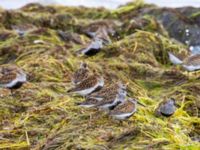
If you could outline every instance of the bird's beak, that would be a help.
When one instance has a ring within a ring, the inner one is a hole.
[[[147,106],[142,103],[138,101],[137,100],[137,104],[141,105],[141,106],[145,107]]]

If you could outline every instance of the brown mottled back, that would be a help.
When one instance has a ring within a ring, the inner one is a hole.
[[[128,100],[123,103],[117,106],[116,106],[114,110],[112,110],[110,114],[113,115],[115,115],[125,113],[129,113],[133,112],[136,107],[135,104]]]
[[[12,29],[16,30],[27,31],[31,30],[29,31],[36,29],[36,27],[30,24],[21,24],[19,25],[14,25],[13,24]]]
[[[82,31],[88,34],[89,32],[93,32],[94,33],[98,31],[98,29],[103,28],[104,28],[109,35],[111,35],[115,33],[114,27],[117,25],[114,21],[108,20],[99,20],[101,21],[96,21],[94,22],[89,24],[82,29]]]
[[[85,30],[87,30],[85,31],[95,32],[101,27],[111,28],[111,25],[109,21],[109,23],[106,21],[97,21],[95,22],[94,22],[88,25]]]
[[[96,33],[95,38],[97,38],[101,39],[106,42],[108,43],[112,41],[111,40],[110,37],[109,37],[107,32],[105,28],[99,28]]]
[[[79,69],[75,72],[73,76],[74,82],[75,83],[77,83],[84,80],[85,79],[89,76],[89,70],[86,68],[81,68]]]
[[[200,65],[200,54],[195,54],[197,55],[194,55],[190,57],[188,57],[188,58],[184,60],[184,64],[187,65],[194,65],[195,66]]]
[[[93,76],[90,76],[78,84],[77,84],[75,88],[71,89],[71,92],[76,91],[78,91],[90,88],[96,84],[97,84],[98,80],[98,77],[100,76],[95,75],[91,75]]]
[[[111,94],[106,97],[104,97],[104,99],[100,101],[95,105],[97,106],[101,106],[107,104],[111,103],[109,104],[113,103],[117,96],[117,94]]]
[[[6,75],[1,76],[0,79],[0,84],[7,84],[13,80],[17,77],[17,74],[13,72],[10,73]]]
[[[17,76],[18,71],[17,67],[13,66],[6,66],[8,67],[4,66],[0,68],[0,84],[6,84],[10,82],[16,78]]]
[[[118,85],[116,84],[112,84],[114,85],[111,85],[107,87],[102,88],[100,91],[93,93],[90,95],[88,96],[91,97],[106,97],[112,94],[116,93],[117,95]]]

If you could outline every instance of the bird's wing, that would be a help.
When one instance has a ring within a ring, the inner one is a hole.
[[[13,72],[10,72],[12,73],[2,75],[0,78],[0,84],[7,84],[11,82],[13,80],[17,78],[17,74]]]
[[[135,104],[131,103],[131,104],[127,102],[123,103],[122,103],[115,107],[110,113],[112,115],[120,114],[124,113],[128,113],[132,112],[135,108]]]

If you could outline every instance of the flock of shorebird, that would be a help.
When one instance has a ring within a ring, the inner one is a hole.
[[[109,115],[116,119],[123,120],[130,117],[136,112],[137,108],[137,104],[142,104],[133,98],[126,98],[127,94],[127,84],[124,84],[120,81],[107,86],[104,85],[104,77],[95,72],[91,72],[88,67],[87,63],[81,63],[80,68],[76,70],[72,78],[73,88],[69,89],[68,92],[80,95],[85,97],[85,101],[77,104],[80,106],[89,108],[93,107],[105,110],[109,110]],[[11,94],[13,89],[19,88],[27,81],[27,77],[25,72],[20,68],[14,65],[4,65],[0,67],[0,87],[5,88],[11,89]],[[179,59],[171,53],[169,53],[169,58],[173,64],[181,64],[186,70],[191,71],[195,71],[200,70],[200,54],[193,55],[183,61]],[[175,105],[175,101],[172,97],[161,102],[158,106],[155,111],[156,115],[170,116],[174,113],[176,109]]]
[[[112,85],[105,86],[103,77],[99,75],[96,73],[91,73],[86,63],[81,63],[80,67],[74,74],[72,80],[74,87],[68,90],[68,92],[74,93],[85,97],[85,101],[84,102],[76,103],[80,106],[89,108],[92,107],[98,108],[104,110],[109,110],[109,115],[110,115],[114,118],[122,120],[127,118],[129,117],[136,112],[136,110],[137,100],[130,98],[126,99],[127,91],[126,92],[127,86],[127,84],[124,84],[120,82],[111,84]]]
[[[85,97],[86,100],[77,104],[84,107],[94,107],[99,108],[105,110],[109,110],[109,115],[117,119],[122,120],[128,118],[136,112],[137,104],[141,104],[136,99],[132,98],[126,98],[127,93],[126,88],[127,90],[127,85],[122,83],[123,82],[114,83],[108,86],[105,86],[103,76],[102,76],[95,72],[91,73],[86,63],[81,63],[80,68],[77,70],[75,72],[72,79],[73,85],[74,87],[68,90],[68,92],[74,93]],[[18,67],[14,65],[4,65],[0,67],[0,87],[5,88],[11,89],[11,94],[13,89],[20,88],[27,80],[26,74],[23,70]],[[200,70],[200,54],[193,55],[189,57],[182,61],[173,54],[169,52],[169,58],[172,63],[177,65],[178,64],[182,65],[187,71],[195,71]],[[175,100],[171,98],[166,100],[165,100],[160,103],[156,110],[156,114],[160,114],[166,116],[170,116],[176,111],[175,104]]]
[[[133,98],[127,98],[127,84],[124,84],[120,81],[107,86],[104,85],[104,77],[95,72],[91,72],[88,67],[87,63],[81,63],[80,68],[76,70],[72,78],[73,88],[69,89],[68,92],[80,95],[85,97],[85,101],[77,104],[80,106],[89,108],[93,107],[109,111],[109,115],[116,119],[123,120],[128,118],[132,116],[136,112],[137,108],[137,103],[145,106]],[[0,87],[10,89],[12,94],[13,89],[19,88],[27,81],[27,77],[25,72],[20,68],[14,65],[4,65],[0,67]],[[200,54],[190,56],[182,61],[177,57],[173,54],[169,52],[169,58],[172,63],[177,65],[179,64],[183,66],[187,71],[196,71],[200,70]],[[170,116],[174,113],[176,109],[175,105],[175,101],[173,98],[169,98],[162,101],[155,110],[155,114],[157,115]]]
[[[91,73],[86,63],[81,63],[80,68],[74,72],[72,80],[73,86],[73,88],[69,89],[68,92],[77,94],[81,96],[85,97],[85,101],[77,103],[79,106],[89,108],[93,107],[96,108],[107,111],[110,116],[114,118],[119,120],[123,120],[128,118],[130,117],[136,112],[137,108],[137,104],[139,104],[145,107],[145,105],[144,105],[137,100],[133,98],[126,98],[127,96],[127,85],[129,84],[124,84],[120,81],[112,84],[106,85],[105,86],[103,77],[95,73]],[[172,115],[175,111],[176,109],[175,105],[175,101],[173,98],[169,98],[162,101],[159,105],[155,110],[155,114],[156,116],[160,116],[162,115],[167,117]]]
[[[114,118],[122,120],[130,117],[136,112],[137,108],[137,104],[142,104],[134,98],[127,98],[127,84],[123,84],[122,82],[114,83],[108,86],[105,86],[103,76],[102,76],[95,72],[91,73],[86,63],[81,63],[80,68],[77,70],[75,72],[72,79],[73,84],[73,88],[69,89],[68,92],[74,93],[85,97],[85,101],[77,104],[83,107],[93,107],[105,110],[109,110],[109,115]],[[108,26],[104,26],[104,28],[97,28],[94,23],[94,29],[89,28],[86,32],[93,40],[83,48],[77,51],[77,54],[81,54],[90,56],[95,54],[99,52],[102,48],[104,46],[112,42],[111,41],[108,34],[114,34],[114,31]],[[0,67],[0,87],[5,88],[11,89],[11,94],[14,88],[15,89],[19,88],[27,81],[27,77],[25,72],[20,68],[14,65],[4,65]],[[178,65],[182,65],[182,67],[188,71],[196,71],[200,70],[200,54],[194,54],[186,58],[182,61],[171,52],[168,52],[169,58],[172,64]],[[172,97],[161,102],[154,112],[158,115],[170,116],[176,111],[175,101]],[[23,36],[25,31],[23,30],[19,30],[19,35]]]
[[[0,67],[0,87],[5,88],[7,88],[11,90],[11,94],[13,90],[16,89],[20,88],[23,84],[24,83],[27,81],[27,77],[25,72],[20,68],[14,65],[4,65]]]

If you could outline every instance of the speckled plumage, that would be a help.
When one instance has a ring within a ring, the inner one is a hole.
[[[76,52],[79,56],[81,54],[83,55],[92,56],[99,52],[103,47],[103,43],[104,41],[102,39],[96,38],[94,39],[89,43],[84,46],[84,47]]]
[[[97,53],[103,48],[103,46],[107,45],[111,43],[111,40],[106,29],[102,27],[100,28],[98,28],[96,32],[93,33],[93,40],[88,44],[84,46],[85,47],[77,51],[78,54],[81,54],[89,56],[95,55]]]
[[[137,109],[136,110],[137,105],[137,101],[133,99],[129,98],[129,99],[125,101],[117,106],[112,110],[110,112],[110,116],[111,116],[116,119],[123,120],[128,118],[135,113]]]
[[[12,89],[13,88],[17,88],[21,86],[24,82],[26,82],[27,78],[26,80],[26,75],[23,71],[23,70],[18,67],[14,65],[8,65],[6,66],[1,66],[0,69],[0,87]]]
[[[94,39],[101,39],[102,40],[104,45],[110,44],[111,42],[111,40],[105,28],[99,28],[95,34]]]
[[[17,73],[13,72],[8,72],[10,73],[4,73],[0,75],[0,84],[7,84],[13,80],[17,77]]]
[[[122,84],[113,84],[107,87],[103,87],[102,89],[87,96],[85,101],[78,104],[83,107],[93,107],[98,104],[100,105],[101,104],[100,101],[104,99],[105,99],[104,102],[106,101],[108,103],[112,103],[113,101],[113,99],[115,99],[121,85]]]
[[[192,55],[184,59],[183,61],[181,60],[173,54],[170,52],[168,52],[170,61],[174,64],[177,65],[182,65],[184,69],[186,69],[188,71],[195,71],[200,70],[200,54],[198,54]]]
[[[103,77],[96,74],[92,75],[87,78],[81,82],[79,84],[75,85],[75,87],[67,91],[70,92],[76,93],[80,95],[85,96],[91,93],[97,89],[100,88],[102,88],[104,84],[104,80]]]
[[[76,104],[82,107],[91,108],[89,107],[93,107],[97,104],[95,103],[98,103],[98,100],[93,98],[88,98],[84,101]]]
[[[76,71],[75,72],[73,76],[72,82],[75,84],[78,84],[89,76],[89,71],[88,67],[86,63],[81,63],[80,68]]]
[[[124,101],[127,93],[125,89],[119,89],[117,93],[112,93],[110,94],[106,97],[105,97],[96,104],[96,107],[98,107],[102,109],[111,109],[120,103]]]
[[[197,55],[193,55],[185,59],[184,58],[183,64],[188,65],[192,65],[197,66],[195,65],[200,65],[200,54],[195,54]]]
[[[30,24],[22,24],[18,25],[13,25],[12,28],[14,30],[20,35],[18,36],[23,36],[27,33],[32,31],[36,29],[36,27]]]
[[[116,26],[116,23],[112,21],[108,20],[99,20],[101,21],[96,21],[92,23],[91,23],[83,29],[81,30],[89,36],[93,38],[94,38],[95,34],[99,28],[105,28],[107,33],[111,35],[114,35],[116,31],[114,30],[114,26]]]
[[[111,86],[103,88],[102,89],[96,92],[91,94],[92,95],[88,95],[89,98],[99,99],[99,100],[107,97],[116,93],[117,93],[117,88],[116,90],[115,86]]]
[[[89,95],[87,96],[91,98],[102,99],[108,97],[112,95],[116,95],[121,87],[122,88],[125,90],[126,89],[126,85],[124,85],[121,83],[114,83],[106,87],[105,85],[101,90],[100,90]]]

